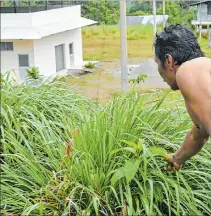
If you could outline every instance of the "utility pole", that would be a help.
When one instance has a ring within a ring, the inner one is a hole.
[[[14,13],[17,13],[17,5],[15,0],[13,1],[14,9]]]
[[[29,0],[28,5],[30,14],[31,12],[31,5]]]
[[[126,21],[126,0],[120,0],[120,32],[121,56],[121,88],[122,92],[127,92],[128,90],[128,67],[127,50],[127,38]]]
[[[163,28],[165,28],[165,0],[163,0]]]
[[[153,0],[153,8],[154,22],[154,37],[156,34],[156,30],[157,32],[156,25],[156,0]]]

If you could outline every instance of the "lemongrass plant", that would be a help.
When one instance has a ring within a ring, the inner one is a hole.
[[[167,153],[175,151],[182,142],[191,124],[190,120],[183,105],[182,99],[178,97],[171,101],[168,99],[173,96],[170,92],[156,92],[140,94],[132,92],[115,97],[106,105],[97,104],[82,95],[75,93],[71,87],[62,83],[55,82],[47,82],[38,87],[19,85],[15,87],[5,82],[1,90],[2,101],[1,108],[1,117],[2,125],[1,129],[2,139],[1,176],[1,201],[0,206],[3,215],[138,215],[150,216],[167,215],[210,215],[210,148],[206,145],[202,152],[187,162],[180,172],[168,172],[164,169],[166,165],[163,158]]]

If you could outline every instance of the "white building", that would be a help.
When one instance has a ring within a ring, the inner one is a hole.
[[[1,72],[4,73],[11,70],[15,71],[15,74],[17,81],[21,81],[25,79],[27,75],[26,70],[33,66],[38,67],[41,75],[48,76],[54,75],[60,72],[65,72],[69,69],[74,68],[81,67],[83,63],[82,44],[81,27],[94,24],[97,22],[87,19],[81,17],[81,7],[77,5],[69,7],[30,13],[5,13],[1,14]]]

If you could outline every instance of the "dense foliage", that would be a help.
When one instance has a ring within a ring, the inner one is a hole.
[[[181,1],[176,1],[166,0],[165,7],[166,15],[170,16],[169,17],[168,20],[168,24],[174,24],[178,23],[180,24],[184,24],[190,27],[191,27],[191,20],[195,20],[196,19],[196,15],[197,13],[196,8],[190,7],[189,8],[188,4],[181,4],[180,5]],[[162,6],[158,8],[157,13],[158,14],[163,14],[163,11]]]
[[[80,94],[76,94],[70,86],[55,82],[45,83],[38,87],[26,86],[22,85],[14,87],[7,81],[3,80],[1,96],[1,117],[2,125],[1,129],[3,149],[1,161],[1,200],[0,207],[4,215],[115,215],[157,215],[210,215],[210,157],[209,146],[206,145],[202,152],[186,163],[181,172],[169,172],[164,171],[165,163],[162,158],[166,153],[175,151],[182,142],[191,123],[185,111],[181,98],[175,98],[172,93],[162,93],[156,92],[140,94],[132,92],[116,97],[106,105],[96,104]],[[172,101],[168,100],[173,97]]]

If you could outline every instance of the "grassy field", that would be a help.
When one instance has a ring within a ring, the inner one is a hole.
[[[44,84],[39,87],[25,86],[13,86],[5,81],[2,86],[1,99],[1,115],[2,125],[1,129],[3,153],[1,157],[1,198],[0,207],[2,215],[6,216],[13,215],[35,216],[70,215],[107,215],[180,216],[201,215],[210,216],[210,156],[209,145],[206,144],[201,153],[188,161],[180,172],[168,172],[164,170],[166,164],[162,158],[169,152],[174,152],[182,142],[186,133],[191,126],[191,122],[185,109],[182,98],[178,98],[171,92],[156,92],[139,94],[132,92],[115,97],[106,105],[99,104],[72,90],[69,85],[53,82]]]
[[[83,36],[83,48],[84,60],[102,60],[107,61],[109,60],[120,59],[120,32],[118,26],[94,26],[83,28],[82,34]],[[128,40],[128,58],[147,58],[153,56],[153,45],[152,47],[153,39],[153,32],[151,26],[148,26],[140,28],[139,26],[128,28],[127,32],[128,34],[127,38]]]
[[[107,101],[107,100],[111,99],[114,93],[120,93],[121,85],[120,78],[114,77],[112,71],[120,69],[120,32],[118,26],[92,26],[83,28],[82,32],[83,40],[83,50],[84,60],[89,61],[96,60],[101,62],[99,66],[95,69],[93,74],[87,74],[83,76],[79,77],[68,76],[62,79],[64,81],[74,86],[82,93],[95,100]],[[153,31],[152,26],[137,26],[131,27],[127,29],[128,37],[128,60],[129,64],[138,64],[148,58],[154,58],[153,47]],[[200,42],[201,46],[206,54],[206,55],[210,56],[210,51],[207,40],[203,39]],[[143,89],[142,85],[137,85],[137,91],[140,92],[147,91],[147,89]],[[159,27],[158,30],[159,31],[163,28]]]
[[[120,29],[116,26],[92,26],[83,28],[82,32],[83,38],[83,50],[84,60],[99,60],[108,61],[116,59],[120,59]],[[146,58],[153,58],[154,55],[153,50],[153,30],[152,26],[140,26],[128,27],[127,31],[128,47],[128,58],[139,58],[141,59]],[[207,56],[210,56],[210,50],[208,47],[208,43],[207,39],[202,38],[199,42],[203,50]],[[162,30],[162,27],[157,27],[159,32]]]
[[[115,215],[170,216],[211,215],[210,207],[211,201],[211,171],[210,146],[208,142],[200,153],[185,163],[182,170],[178,172],[168,172],[165,168],[167,164],[163,159],[169,153],[175,152],[182,143],[188,130],[192,124],[184,105],[183,99],[179,93],[167,90],[161,91],[152,90],[146,93],[138,88],[124,94],[120,94],[120,80],[112,75],[110,71],[119,66],[119,60],[114,60],[119,55],[118,48],[114,41],[118,42],[118,33],[114,27],[108,27],[111,31],[106,37],[114,38],[103,54],[107,56],[93,74],[89,74],[78,77],[63,77],[64,83],[54,81],[45,83],[38,87],[20,85],[14,86],[5,78],[1,84],[1,137],[1,195],[0,209],[3,216],[47,216],[58,215],[69,216],[74,215],[85,216],[102,215],[106,216]],[[83,29],[84,56],[90,60],[101,60],[102,41],[106,41],[95,27]],[[152,58],[152,39],[148,37],[136,39],[140,35],[131,30],[128,40],[134,48],[131,52],[131,62],[136,62],[148,56]],[[138,50],[138,41],[149,41],[146,47],[141,43],[144,49]],[[202,41],[202,46],[206,50],[206,42]],[[95,49],[88,44],[98,44]],[[99,99],[108,103],[98,103]]]

